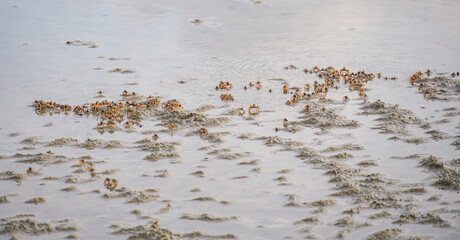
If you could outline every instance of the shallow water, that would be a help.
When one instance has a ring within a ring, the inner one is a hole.
[[[24,174],[29,166],[43,175],[26,176],[20,183],[9,180],[0,181],[1,196],[9,195],[10,202],[0,204],[0,217],[32,213],[37,221],[46,222],[70,218],[79,227],[78,231],[51,233],[54,239],[76,234],[83,239],[126,239],[128,235],[113,235],[112,223],[127,226],[150,225],[150,221],[160,220],[160,226],[178,234],[198,231],[214,235],[233,234],[240,239],[335,238],[342,233],[346,239],[365,238],[375,232],[391,228],[400,228],[403,236],[431,236],[435,239],[456,239],[460,234],[458,191],[443,190],[433,185],[437,172],[420,166],[420,160],[432,154],[446,163],[458,157],[458,148],[450,144],[459,136],[459,115],[447,116],[444,109],[454,107],[459,111],[458,95],[451,101],[426,100],[416,87],[410,87],[409,78],[416,71],[430,69],[436,73],[460,72],[460,31],[460,4],[455,1],[265,1],[259,5],[247,0],[201,1],[37,1],[7,0],[0,2],[0,83],[0,140],[1,172],[9,170]],[[338,104],[319,103],[345,119],[358,121],[361,126],[354,128],[333,127],[324,129],[309,125],[300,125],[296,132],[285,129],[275,133],[275,127],[283,128],[281,119],[286,118],[291,122],[302,121],[304,101],[292,107],[284,104],[291,96],[282,94],[283,83],[302,88],[304,84],[322,80],[314,74],[305,74],[302,70],[316,65],[378,73],[397,80],[375,79],[367,84],[370,103],[378,100],[412,111],[413,115],[431,124],[431,129],[422,129],[418,124],[405,126],[410,135],[382,134],[377,128],[381,115],[362,115],[363,102],[356,91],[352,92],[342,83],[327,95]],[[205,126],[210,133],[225,132],[217,143],[190,132],[200,129],[195,126],[185,126],[169,133],[156,116],[148,118],[132,131],[99,134],[96,129],[98,118],[72,114],[36,115],[31,104],[38,99],[76,105],[104,100],[119,101],[124,89],[144,96],[159,96],[161,100],[178,99],[188,112],[208,104],[215,107],[203,113],[213,117],[228,116],[231,121],[215,126]],[[400,206],[377,209],[367,208],[371,202],[356,203],[355,196],[336,197],[342,182],[331,182],[330,164],[340,164],[361,172],[345,181],[359,185],[370,173],[379,173],[391,181],[376,185],[401,200]],[[114,194],[103,186],[104,174],[95,179],[88,172],[75,173],[78,157],[91,155],[98,173],[112,168],[120,170],[107,176],[118,179],[119,187],[157,196],[144,203],[125,203],[134,197],[104,198],[103,193]],[[154,162],[143,159],[152,152],[140,150],[136,141],[152,137],[148,130],[157,132],[161,142],[180,142],[175,151],[181,157],[160,159]],[[11,157],[17,153],[43,153],[47,151],[73,159],[61,164],[24,164]],[[225,114],[239,107],[246,107],[253,103],[261,106],[261,114],[251,118]],[[452,227],[440,227],[435,223],[421,224],[422,215],[437,209],[445,209],[438,214]],[[235,102],[222,102],[219,95],[226,92],[213,89],[221,81],[230,81]],[[323,158],[322,163],[297,157],[302,147],[312,148]],[[361,206],[365,208],[352,215],[356,222],[345,226],[335,225],[338,220],[350,215],[343,211]],[[219,222],[182,219],[187,214],[195,216],[203,214],[231,220]],[[406,224],[395,223],[410,207],[418,218]],[[79,147],[87,138],[104,140],[104,145],[92,149]],[[77,139],[78,143],[51,147],[46,144],[63,137]],[[341,149],[333,152],[322,151],[332,146],[339,147],[345,144],[362,145],[362,150]],[[417,144],[388,139],[396,135],[401,138],[422,138],[426,143]],[[279,145],[267,146],[265,137],[276,135],[284,139]],[[427,192],[419,195],[399,193],[414,187],[423,187]],[[122,140],[122,147],[110,149],[102,147],[110,140]],[[428,130],[438,130],[446,134],[446,139],[434,140]],[[369,219],[370,215],[385,210],[391,213],[389,218]],[[334,199],[335,205],[318,208],[314,201]],[[23,203],[35,197],[44,197],[47,201],[36,205]],[[262,90],[242,88],[255,81],[262,81]],[[66,41],[91,41],[89,46],[66,45]],[[14,233],[24,239],[38,239],[44,235]],[[319,217],[319,222],[295,224],[306,217]],[[30,145],[21,141],[32,136],[39,136],[38,143]],[[363,167],[359,162],[373,159],[377,166]],[[344,152],[351,154],[351,158],[337,159],[332,156]],[[77,183],[65,183],[68,176],[79,176]],[[118,68],[135,72],[125,74],[110,71]],[[77,191],[59,191],[70,186],[77,186]],[[288,140],[299,141],[303,146],[289,145]],[[427,201],[433,195],[442,195],[438,201]],[[349,95],[350,102],[342,104],[343,95]],[[195,201],[199,197],[211,197],[210,201]],[[290,64],[297,66],[297,70],[284,70]],[[169,211],[161,212],[167,203],[171,204]],[[106,98],[96,98],[100,89]],[[157,193],[148,193],[146,189],[158,189]],[[403,158],[418,153],[419,158]],[[58,180],[42,180],[50,175]],[[242,139],[241,134],[248,134],[249,139]],[[141,214],[130,213],[136,209],[141,210]],[[447,118],[447,123],[435,122]],[[166,177],[155,176],[166,172]]]

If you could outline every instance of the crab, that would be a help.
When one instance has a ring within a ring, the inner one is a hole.
[[[260,107],[255,105],[256,104],[253,104],[249,106],[248,113],[251,115],[256,115],[260,113]]]

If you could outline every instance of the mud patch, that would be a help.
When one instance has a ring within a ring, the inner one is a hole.
[[[393,156],[390,158],[397,159],[413,159],[420,158],[421,155],[419,154],[410,154],[412,155],[404,156]]]
[[[56,164],[60,164],[68,162],[74,160],[61,155],[55,155],[54,153],[48,152],[47,153],[43,153],[33,154],[24,155],[16,162],[31,164],[31,163],[41,165],[47,166]],[[19,154],[15,156],[19,157]]]
[[[32,137],[30,137],[25,139],[20,142],[22,143],[27,144],[31,144],[33,145],[42,143],[40,141],[41,137],[35,136]]]
[[[431,197],[426,200],[428,201],[439,201],[440,200],[442,195],[435,195],[431,196]]]
[[[316,223],[320,222],[320,218],[317,216],[313,216],[309,217],[296,221],[295,224],[307,223],[308,224]]]
[[[231,234],[219,235],[211,235],[197,231],[189,233],[175,234],[168,229],[158,228],[155,223],[149,226],[140,225],[133,227],[121,227],[116,231],[111,234],[117,234],[129,235],[128,239],[141,239],[164,240],[185,239],[238,239],[235,235]],[[118,227],[118,225],[111,225]]]
[[[68,41],[67,40],[66,45],[77,46],[85,46],[89,48],[98,48],[98,46],[95,42],[89,41],[79,40],[76,40],[72,41]]]
[[[342,128],[356,128],[362,125],[358,121],[354,120],[348,120],[344,117],[338,114],[336,110],[328,109],[314,109],[304,113],[306,115],[299,117],[304,120],[298,121],[292,121],[291,124],[294,125],[306,126],[308,127],[324,129],[341,127]]]
[[[398,220],[394,221],[394,223],[401,224],[409,223],[428,224],[432,225],[436,227],[451,227],[451,225],[448,221],[443,219],[439,214],[446,211],[442,209],[429,212],[423,214],[419,212],[415,212],[411,209],[410,208],[405,212],[399,216]]]
[[[54,232],[54,229],[51,224],[44,222],[38,222],[32,219],[28,218],[27,219],[21,220],[17,220],[9,221],[5,223],[4,222],[0,223],[1,231],[0,229],[0,234],[13,233],[21,233],[33,235],[37,235]]]
[[[304,148],[301,148],[297,151],[299,152],[297,156],[298,157],[303,160],[306,160],[312,163],[324,163],[325,159],[325,157],[321,155],[315,150],[311,148],[307,147],[302,147]]]
[[[195,231],[195,232],[190,233],[178,234],[176,235],[180,238],[191,239],[238,239],[238,237],[237,236],[233,234],[217,235],[211,235],[204,233]]]
[[[54,126],[54,123],[50,122],[42,126],[45,127],[49,127]]]
[[[216,107],[212,105],[206,105],[201,107],[200,107],[195,110],[197,112],[205,112],[212,109],[215,109]]]
[[[231,152],[231,149],[227,148],[224,148],[220,149],[216,149],[207,153],[210,155],[217,155],[218,160],[219,159],[228,160],[233,160],[249,156],[250,154],[249,152],[239,153],[235,153]]]
[[[456,191],[460,191],[460,169],[458,168],[454,169],[450,168],[446,168],[439,172],[436,177],[437,178],[434,184],[439,187],[443,189],[451,189]]]
[[[16,181],[19,185],[25,177],[25,174],[17,173],[14,171],[6,171],[4,172],[0,172],[0,180],[9,180]]]
[[[108,142],[107,142],[104,147],[104,148],[109,149],[116,148],[120,148],[124,146],[124,143],[122,141],[118,140],[112,140]]]
[[[380,133],[390,134],[388,133],[398,134],[394,140],[399,140],[398,136],[406,136],[410,135],[409,131],[407,128],[408,125],[417,125],[421,128],[426,128],[426,123],[421,119],[416,116],[412,111],[405,109],[401,109],[396,105],[390,105],[383,102],[377,99],[374,103],[366,103],[361,109],[363,110],[361,114],[367,115],[372,114],[377,114],[382,116],[376,120],[380,123],[374,128],[381,130]],[[413,143],[421,143],[423,142],[411,141],[410,139],[406,139],[406,142]]]
[[[215,21],[214,17],[208,17],[206,18],[197,18],[190,20],[189,19],[189,24],[190,23],[196,26],[216,27],[220,26],[220,23],[215,22]]]
[[[200,171],[196,171],[189,174],[192,175],[194,175],[200,177],[204,177],[205,175],[205,173],[203,171],[199,170]]]
[[[162,125],[176,124],[176,125],[196,127],[217,126],[230,121],[230,118],[224,117],[211,118],[207,115],[200,113],[196,112],[182,111],[161,111],[156,114],[158,119],[162,121]]]
[[[158,240],[162,239],[167,240],[171,240],[175,239],[173,234],[170,230],[161,228],[158,228],[152,225],[151,227],[140,225],[133,227],[123,227],[111,233],[116,235],[120,234],[125,235],[129,235],[128,239],[153,239]]]
[[[367,236],[366,240],[385,240],[396,239],[403,231],[400,229],[396,229],[396,228],[394,229],[387,229],[373,233],[368,238]]]
[[[433,184],[438,187],[442,189],[449,189],[453,190],[458,191],[460,190],[460,168],[457,164],[458,160],[452,160],[447,164],[443,162],[439,159],[432,155],[428,157],[424,158],[420,161],[420,166],[424,167],[430,170],[435,172],[435,180]]]
[[[155,172],[157,172],[161,173],[154,176],[154,177],[165,178],[169,176],[169,172],[166,170],[158,170]]]
[[[442,169],[446,167],[446,164],[442,162],[437,158],[432,155],[428,157],[423,159],[422,160],[420,163],[423,167],[425,167],[429,169],[434,169],[434,170],[438,169]]]
[[[458,139],[454,140],[451,144],[451,145],[456,146],[456,150],[460,150],[460,139]]]
[[[421,188],[411,188],[407,190],[402,191],[402,193],[409,194],[417,194],[419,195],[427,193],[426,189],[423,187],[419,187]]]
[[[160,159],[165,159],[178,158],[181,156],[177,153],[169,153],[159,152],[157,153],[153,153],[149,155],[148,155],[143,159],[153,162],[155,162]]]
[[[44,203],[46,202],[45,198],[41,197],[35,197],[37,198],[33,198],[26,201],[23,203],[30,204],[35,204],[35,205]]]
[[[330,169],[324,174],[328,175],[332,175],[330,182],[339,182],[346,183],[351,180],[351,178],[357,176],[360,171],[359,169],[355,169],[351,168],[344,164],[336,163],[331,163],[327,164]],[[343,184],[340,188],[344,188]]]
[[[130,69],[114,68],[116,69],[109,70],[108,73],[118,73],[127,74],[131,74],[137,72],[134,70]]]
[[[159,152],[174,152],[179,144],[181,143],[177,142],[158,142],[152,139],[146,138],[136,142],[137,146],[137,148],[141,149],[142,151]]]
[[[387,218],[393,217],[392,216],[392,214],[387,211],[383,211],[376,213],[368,217],[371,219]]]
[[[6,195],[4,196],[0,196],[0,204],[7,203],[9,203],[10,202],[9,197],[10,196]]]
[[[211,197],[198,197],[191,200],[192,201],[217,201],[215,198]]]
[[[107,59],[111,61],[115,61],[126,60],[130,60],[130,58],[124,57],[123,58],[117,57],[108,57]]]
[[[362,161],[361,161],[357,164],[360,166],[368,167],[369,166],[378,166],[377,162],[374,160],[364,160]]]
[[[247,176],[234,176],[236,177],[232,177],[231,179],[236,179],[234,180],[241,179],[245,179],[249,177]]]
[[[116,190],[115,189],[116,193],[106,193],[101,196],[108,199],[115,198],[127,198],[126,202],[124,203],[144,203],[152,201],[156,199],[161,196],[154,194],[149,194],[145,192],[147,191],[138,191],[130,190],[125,188],[121,188]]]
[[[209,133],[201,138],[204,139],[210,142],[211,143],[221,143],[223,142],[222,137],[231,133],[229,132],[212,132],[214,133]]]
[[[85,183],[97,181],[99,178],[100,177],[83,178],[78,175],[67,175],[63,177],[64,182],[70,184],[81,183]]]
[[[93,139],[87,138],[84,143],[79,144],[80,147],[85,148],[90,150],[94,149],[103,145],[104,141],[101,139]]]
[[[345,144],[337,146],[332,146],[325,149],[321,151],[322,153],[335,152],[345,150],[356,151],[365,149],[364,148],[364,147],[360,145],[356,144],[352,144],[348,143],[349,144]]]
[[[58,138],[60,139],[56,139],[49,143],[44,146],[49,147],[53,147],[70,145],[74,144],[78,142],[78,140],[73,138]]]
[[[280,170],[276,173],[282,174],[286,174],[291,173],[295,170],[293,169],[283,169],[281,170]]]
[[[58,231],[76,231],[80,229],[73,221],[68,219],[62,220],[57,220],[50,222],[41,222],[34,220],[33,215],[27,214],[22,215],[18,215],[13,217],[3,218],[0,221],[0,234],[15,234],[15,233],[31,235],[38,235],[47,234]]]
[[[434,100],[447,101],[459,101],[460,99],[458,96],[460,92],[460,81],[451,77],[445,76],[433,76],[435,77],[420,79],[416,81],[416,82],[419,87],[419,93],[424,95],[426,99]]]
[[[12,132],[14,133],[9,133],[8,136],[11,137],[16,137],[21,135],[21,132]]]
[[[439,130],[431,130],[424,133],[429,134],[430,134],[432,139],[437,140],[442,140],[448,138],[449,136],[445,133]]]
[[[225,222],[229,221],[236,220],[239,218],[235,216],[229,217],[219,217],[213,216],[206,214],[197,215],[189,214],[185,214],[180,218],[182,219],[193,220],[197,220],[209,222]]]
[[[239,134],[238,138],[244,140],[248,139],[252,139],[254,136],[254,134],[252,133],[244,133],[240,135]]]
[[[335,224],[334,222],[334,225],[342,227],[351,226],[356,224],[356,220],[352,217],[351,216],[347,216],[343,218],[337,220]]]
[[[72,186],[70,187],[62,188],[60,191],[70,192],[75,191],[79,190],[78,189],[76,186]]]
[[[320,200],[312,202],[311,205],[317,207],[327,207],[335,205],[335,201],[331,199],[327,199],[325,200]]]
[[[284,144],[282,143],[286,142],[286,140],[278,136],[271,136],[267,138],[265,144],[267,146],[272,146]]]
[[[353,155],[352,154],[347,152],[342,152],[344,153],[339,153],[330,157],[330,158],[337,159],[346,159],[353,158]]]
[[[250,160],[252,161],[247,161],[239,162],[238,165],[257,165],[262,161],[260,160]]]

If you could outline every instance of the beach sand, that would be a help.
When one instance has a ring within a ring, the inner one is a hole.
[[[337,239],[458,239],[460,235],[460,167],[459,163],[460,137],[460,60],[459,3],[423,1],[283,1],[279,0],[169,1],[50,1],[6,0],[0,2],[0,142],[0,239]],[[375,74],[365,81],[361,94],[342,78],[335,81],[324,97],[300,98],[292,103],[293,95],[313,92],[315,82],[324,83],[328,66]],[[118,103],[122,121],[107,125],[107,110],[90,111],[83,107],[103,103]],[[419,71],[423,74],[411,83],[410,77]],[[61,103],[61,108],[36,101]],[[315,73],[315,65],[326,70]],[[257,106],[258,114],[250,114]]]

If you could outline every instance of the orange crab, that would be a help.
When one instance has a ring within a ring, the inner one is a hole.
[[[240,107],[239,109],[238,107],[238,116],[242,116],[246,113],[245,112],[244,108]]]
[[[256,104],[253,104],[249,106],[248,113],[251,115],[256,115],[260,113],[260,107],[255,105]]]
[[[257,81],[256,84],[256,89],[259,90],[261,89],[262,85],[263,84],[259,81]]]
[[[349,70],[344,67],[340,70],[340,75],[343,76],[345,76],[349,74]]]
[[[208,134],[208,130],[205,128],[201,128],[199,131],[201,137],[202,137]]]
[[[160,137],[156,134],[155,133],[152,137],[153,140],[158,140],[159,138]]]
[[[117,187],[118,182],[117,179],[111,179],[107,177],[104,181],[104,186],[108,189],[112,191],[113,190]]]
[[[234,99],[233,96],[230,94],[221,94],[220,98],[222,99],[220,100],[227,101],[232,101],[233,103]]]

